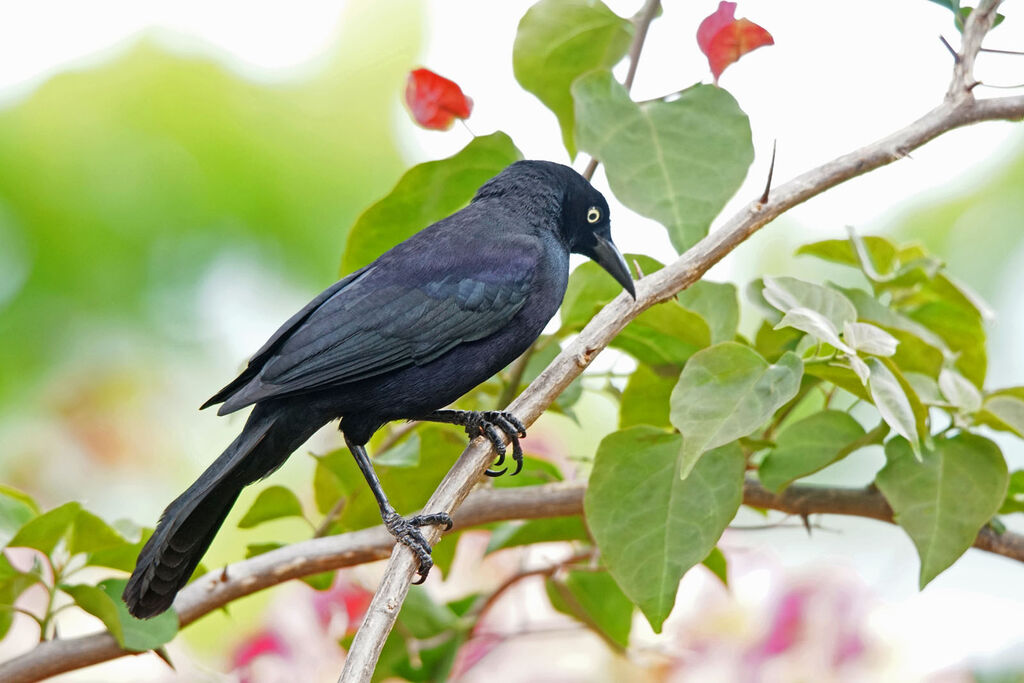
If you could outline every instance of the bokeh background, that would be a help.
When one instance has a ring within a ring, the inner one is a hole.
[[[336,278],[348,228],[411,164],[453,154],[475,134],[506,130],[527,157],[568,162],[554,117],[512,78],[511,50],[516,24],[531,2],[353,0],[285,2],[41,2],[0,4],[0,481],[29,492],[47,506],[78,499],[103,517],[147,524],[228,442],[244,419],[195,412],[282,320]],[[899,529],[874,522],[826,518],[809,538],[798,522],[765,529],[756,515],[743,513],[722,541],[731,568],[731,594],[696,569],[684,581],[675,613],[659,638],[637,626],[635,650],[628,660],[612,655],[596,637],[550,612],[539,584],[524,583],[519,599],[494,616],[510,635],[463,672],[464,680],[736,680],[752,671],[762,680],[1013,680],[1024,667],[1024,574],[1019,564],[973,550],[919,594],[914,548]],[[742,284],[763,274],[795,274],[808,279],[841,277],[822,265],[790,256],[798,244],[856,231],[924,242],[989,303],[990,385],[1024,385],[1024,140],[1019,125],[996,123],[953,132],[902,161],[798,207],[737,250],[709,276]],[[902,126],[939,102],[952,64],[937,35],[957,39],[949,12],[928,1],[876,2],[747,2],[737,11],[771,30],[777,45],[750,54],[721,78],[751,118],[757,159],[731,209],[761,192],[773,141],[779,142],[775,178],[780,181]],[[342,655],[330,636],[330,609],[305,585],[289,585],[243,601],[187,629],[171,647],[178,674],[150,654],[68,675],[61,680],[335,680]],[[669,2],[650,32],[633,93],[640,100],[711,78],[694,39],[695,27],[717,2]],[[440,133],[416,129],[400,103],[407,71],[421,64],[457,81],[476,104],[467,126]],[[565,459],[590,452],[615,423],[615,406],[592,387],[578,408],[579,424],[550,415],[531,432],[534,450]],[[534,558],[505,553],[479,565],[484,539],[465,536],[449,580],[432,577],[429,589],[452,598]],[[670,260],[673,251],[661,227],[613,205],[614,236],[623,249]],[[293,520],[240,532],[229,519],[206,560],[209,567],[238,558],[262,534],[300,538],[309,531]],[[1024,82],[1024,57],[983,55],[977,75],[987,84],[1010,85]],[[880,453],[825,470],[818,481],[852,485],[869,481],[884,459]],[[990,35],[991,47],[1024,47],[1024,15],[1019,4],[1006,2],[1007,21]],[[299,452],[274,480],[308,493],[314,460]],[[373,587],[379,567],[347,572],[345,600]],[[0,660],[29,646],[35,634],[21,627],[0,644]],[[95,631],[98,621],[68,613],[62,634]],[[1011,469],[1024,466],[1020,442],[1002,441]],[[321,452],[339,440],[328,428],[306,447]],[[686,668],[665,667],[663,652],[686,653]],[[608,6],[627,17],[642,3],[613,0]],[[630,362],[609,352],[596,369]],[[235,507],[236,521],[253,492]]]

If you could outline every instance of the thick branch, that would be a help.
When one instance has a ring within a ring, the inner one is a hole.
[[[381,526],[371,529],[297,543],[230,565],[224,570],[214,571],[187,586],[174,602],[183,627],[236,599],[295,578],[381,559],[388,556],[394,541]],[[478,489],[472,493],[454,516],[456,530],[502,520],[547,518],[582,514],[585,485],[577,482],[508,489]],[[893,522],[891,509],[879,492],[868,489],[826,488],[807,485],[792,485],[781,494],[772,493],[753,480],[745,482],[743,503],[750,506],[771,509],[795,515],[840,514]],[[121,649],[109,633],[44,642],[24,655],[0,665],[0,679],[8,683],[26,683],[133,653]],[[1024,562],[1024,535],[1011,532],[998,533],[985,526],[975,540],[974,547]]]

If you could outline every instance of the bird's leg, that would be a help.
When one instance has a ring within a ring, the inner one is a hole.
[[[508,437],[513,449],[512,458],[515,464],[515,468],[511,475],[519,474],[523,466],[523,452],[518,439],[526,437],[525,425],[514,415],[506,411],[482,411],[438,410],[416,419],[464,426],[468,436],[472,439],[482,435],[490,441],[498,455],[495,466],[500,466],[504,461],[506,450],[505,443],[498,431],[499,429]],[[506,472],[507,467],[500,470],[486,469],[485,474],[492,477],[500,476]]]
[[[451,517],[446,513],[421,514],[408,518],[401,517],[390,503],[375,472],[364,446],[355,444],[346,437],[346,443],[377,501],[385,527],[396,540],[409,547],[416,556],[419,564],[417,572],[419,579],[413,583],[420,584],[425,580],[433,564],[431,557],[431,548],[419,528],[428,525],[442,525],[449,531],[453,524]]]

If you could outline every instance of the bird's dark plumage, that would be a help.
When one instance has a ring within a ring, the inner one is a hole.
[[[255,405],[242,433],[190,488],[169,505],[141,554],[123,597],[135,616],[148,617],[166,610],[190,576],[243,487],[271,473],[320,426],[338,418],[348,444],[374,492],[388,529],[420,557],[422,577],[430,567],[429,549],[416,527],[449,521],[441,514],[405,520],[397,515],[381,489],[363,447],[373,433],[386,422],[398,419],[426,419],[463,424],[471,435],[486,435],[505,453],[496,429],[512,439],[518,461],[521,426],[509,413],[474,414],[439,410],[495,374],[529,347],[560,306],[567,284],[570,250],[600,262],[632,295],[632,283],[623,259],[610,240],[607,205],[601,194],[571,168],[548,162],[516,162],[479,189],[470,206],[430,226],[383,254],[373,263],[332,285],[286,322],[251,359],[246,370],[202,406],[221,404],[218,415]]]

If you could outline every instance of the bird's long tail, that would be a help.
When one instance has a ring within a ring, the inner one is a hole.
[[[277,469],[322,423],[311,420],[298,407],[257,404],[241,433],[195,482],[166,508],[153,534],[140,552],[136,566],[122,596],[130,612],[139,619],[153,617],[169,608],[179,590],[186,584],[243,488]]]

